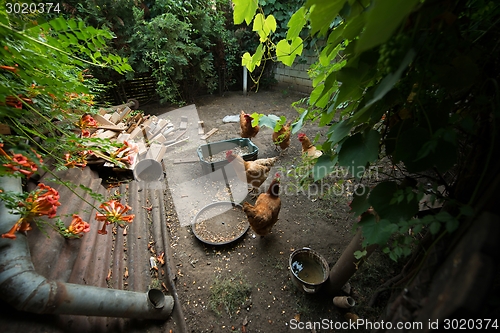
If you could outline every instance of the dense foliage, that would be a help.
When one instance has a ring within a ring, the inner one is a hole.
[[[262,11],[256,0],[235,0],[234,22],[252,24],[262,41],[253,54],[245,53],[241,63],[251,71],[265,58],[291,65],[302,51],[305,39],[324,38],[326,44],[318,55],[318,61],[309,68],[314,89],[293,128],[296,133],[307,118],[317,120],[321,126],[330,126],[327,139],[320,145],[324,153],[316,162],[312,171],[315,180],[320,180],[340,167],[347,168],[353,177],[361,181],[370,166],[387,157],[395,171],[373,188],[360,187],[351,205],[353,211],[362,217],[359,223],[363,231],[364,245],[379,244],[394,259],[410,253],[414,234],[427,230],[440,237],[456,230],[466,217],[475,216],[482,208],[494,209],[494,205],[487,194],[496,192],[498,163],[493,157],[498,148],[499,103],[498,76],[500,72],[498,57],[500,4],[486,0],[447,1],[443,0],[333,0],[308,0],[293,15],[289,22],[286,37],[280,40],[272,39],[276,26],[273,16]],[[430,206],[441,200],[445,208],[438,213],[419,218],[413,218],[421,209],[424,196]]]
[[[27,141],[39,146],[40,153],[52,154],[56,161],[63,161],[62,156],[69,150],[77,148],[78,137],[71,132],[74,123],[86,112],[92,112],[93,96],[97,89],[103,89],[88,74],[89,68],[101,68],[108,67],[122,74],[131,69],[126,60],[109,52],[106,41],[114,38],[111,32],[86,26],[81,20],[66,20],[60,17],[38,24],[37,20],[21,16],[7,15],[4,5],[0,11],[0,33],[3,38],[0,49],[1,58],[0,81],[0,123],[10,126],[15,135],[2,136],[0,140],[23,151]],[[67,145],[62,144],[61,133]],[[43,139],[43,145],[34,138]]]
[[[104,156],[102,152],[118,150],[110,141],[91,137],[88,129],[98,125],[91,115],[97,111],[93,106],[94,93],[104,89],[89,73],[89,69],[109,68],[122,74],[132,69],[126,59],[109,52],[108,41],[114,37],[110,31],[94,28],[77,19],[65,19],[60,16],[33,11],[28,15],[11,11],[2,0],[0,11],[0,34],[2,38],[0,49],[0,176],[23,177],[24,183],[41,168],[54,176],[53,182],[65,185],[84,202],[91,203],[74,190],[78,187],[88,192],[93,199],[103,201],[103,196],[84,186],[61,181],[53,171],[54,166],[59,169],[78,166],[85,167],[87,155]],[[18,215],[19,219],[8,232],[2,233],[1,238],[16,239],[16,232],[32,230],[30,225],[33,221],[40,227],[49,225],[66,238],[80,238],[82,234],[89,231],[90,225],[76,214],[65,216],[73,216],[68,227],[59,217],[55,223],[39,220],[43,215],[49,219],[55,218],[60,205],[58,191],[40,182],[38,188],[30,192],[12,193],[0,188],[0,201],[12,213]]]
[[[226,13],[231,13],[231,6],[229,0],[199,0],[195,1],[161,0],[142,2],[130,0],[95,0],[86,2],[74,1],[66,1],[65,6],[68,15],[80,18],[94,27],[108,27],[117,37],[110,45],[122,56],[127,57],[136,73],[151,73],[157,82],[157,90],[162,102],[183,103],[190,100],[198,93],[221,91],[227,90],[236,80],[236,72],[238,68],[239,46],[233,32],[230,17],[226,18]],[[109,72],[97,74],[102,78],[110,78]],[[131,78],[134,74],[130,73],[127,77]]]

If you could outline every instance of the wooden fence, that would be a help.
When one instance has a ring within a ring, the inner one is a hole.
[[[134,79],[130,80],[120,80],[119,82],[115,82],[115,86],[108,89],[106,93],[101,96],[102,102],[107,102],[113,105],[117,105],[125,103],[130,99],[136,99],[142,105],[152,101],[156,101],[158,98],[156,91],[156,79],[152,78],[151,73],[141,73],[136,75]]]

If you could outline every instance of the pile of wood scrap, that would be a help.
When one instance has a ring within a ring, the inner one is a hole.
[[[176,145],[189,139],[189,137],[185,137],[188,119],[186,117],[182,117],[180,125],[176,128],[170,120],[165,119],[161,119],[155,116],[144,116],[141,112],[131,116],[132,109],[128,103],[123,105],[113,107],[109,109],[100,108],[99,114],[93,116],[98,124],[97,129],[91,136],[117,142],[124,143],[127,147],[118,153],[115,157],[119,160],[123,160],[122,151],[130,156],[129,163],[124,163],[126,168],[132,170],[138,162],[143,159],[154,159],[160,163],[167,149],[167,148]],[[104,164],[105,167],[124,167],[123,165],[117,165],[108,159]]]

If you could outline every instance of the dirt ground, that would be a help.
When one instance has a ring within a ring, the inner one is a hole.
[[[171,262],[175,269],[177,290],[188,328],[193,332],[330,332],[330,329],[298,329],[300,325],[320,321],[344,322],[346,310],[335,308],[331,297],[321,290],[313,294],[307,294],[292,282],[289,266],[289,256],[294,250],[307,247],[321,254],[326,260],[331,268],[353,237],[352,229],[355,219],[349,212],[348,204],[351,199],[352,183],[332,178],[316,184],[310,183],[301,188],[299,179],[303,174],[300,143],[294,135],[291,145],[287,152],[280,157],[272,172],[281,171],[281,195],[282,205],[278,221],[269,235],[261,238],[250,229],[239,240],[226,245],[216,246],[204,244],[193,235],[191,226],[181,226],[171,194],[167,189],[167,211],[166,222],[170,230],[172,255]],[[242,92],[228,92],[223,96],[201,96],[194,103],[206,130],[216,127],[220,130],[207,140],[212,142],[239,137],[239,123],[222,123],[223,116],[238,114],[240,110],[277,115],[293,119],[299,115],[290,104],[305,97],[282,87],[243,96]],[[377,320],[389,296],[389,291],[381,293],[373,307],[366,306],[375,289],[385,281],[399,273],[398,265],[376,250],[367,263],[363,264],[350,281],[352,288],[351,295],[357,303],[349,312],[357,314],[361,318],[373,321]],[[271,140],[272,129],[263,127],[253,142],[259,147],[258,159],[278,155]],[[312,140],[319,132],[323,141],[328,128],[320,128],[315,124],[307,123],[303,130]],[[167,109],[155,105],[143,106],[146,113],[163,114]],[[202,169],[199,163],[192,163],[190,167]],[[268,181],[260,189],[265,192]]]

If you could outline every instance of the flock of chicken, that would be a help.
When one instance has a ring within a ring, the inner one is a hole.
[[[259,194],[254,205],[247,202],[243,202],[243,209],[247,216],[250,225],[256,234],[263,236],[269,234],[273,226],[277,222],[281,204],[281,200],[279,196],[280,184],[280,174],[276,173],[266,193]],[[277,157],[265,158],[259,159],[252,161],[246,161],[240,156],[228,150],[226,154],[226,159],[235,166],[236,174],[240,180],[250,185],[252,191],[257,190],[264,182],[267,178],[272,167],[277,160]],[[241,137],[251,139],[255,137],[261,128],[257,125],[252,127],[252,116],[241,110],[240,119]],[[289,121],[278,132],[273,132],[272,137],[273,143],[283,151],[290,146],[291,136],[291,122]],[[323,153],[315,147],[304,133],[299,133],[298,138],[302,145],[302,154],[311,158],[317,158]]]

